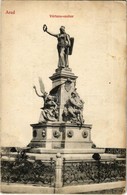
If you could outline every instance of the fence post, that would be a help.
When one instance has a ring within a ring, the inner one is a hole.
[[[63,162],[62,164],[62,158],[60,153],[57,153],[56,158],[56,175],[55,188],[61,188],[62,186],[62,166]]]

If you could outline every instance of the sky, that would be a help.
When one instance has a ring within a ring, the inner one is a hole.
[[[36,85],[39,91],[38,77],[41,77],[45,85],[46,92],[50,92],[53,84],[49,78],[56,70],[58,61],[58,56],[56,47],[57,43],[57,39],[43,32],[43,24],[48,25],[48,30],[54,33],[59,33],[59,29],[61,25],[65,26],[67,33],[74,38],[74,44],[73,53],[69,58],[69,66],[74,74],[78,77],[76,85],[78,93],[85,103],[84,108],[84,118],[86,124],[92,124],[92,141],[99,147],[125,147],[125,100],[126,84],[125,80],[126,54],[126,3],[117,1],[47,1],[2,1],[2,33],[1,84],[1,109],[1,131],[2,135],[1,142],[1,146],[26,146],[32,138],[32,129],[30,125],[38,122],[43,102],[41,98],[37,97],[32,86]],[[50,14],[57,15],[73,15],[73,18],[51,18]],[[6,10],[15,11],[15,14],[6,14]]]

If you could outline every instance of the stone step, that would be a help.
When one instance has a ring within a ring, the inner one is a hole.
[[[49,154],[55,154],[59,153],[64,154],[87,154],[100,153],[104,153],[105,151],[106,150],[102,148],[96,149],[98,148],[93,149],[95,148],[80,149],[51,149],[37,148],[32,148],[34,149],[30,149],[30,153],[34,153]]]

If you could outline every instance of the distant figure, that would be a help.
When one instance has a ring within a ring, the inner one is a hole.
[[[47,27],[45,24],[43,27],[44,32],[46,32],[50,35],[56,37],[58,41],[57,47],[59,60],[58,63],[58,67],[61,68],[67,68],[69,67],[68,56],[69,55],[73,54],[72,53],[72,50],[73,46],[74,38],[70,38],[70,37],[65,31],[65,27],[63,26],[60,27],[60,33],[58,34],[54,34],[49,32]]]

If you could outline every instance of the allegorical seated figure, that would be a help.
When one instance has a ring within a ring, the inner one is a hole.
[[[56,121],[58,118],[58,108],[57,101],[55,96],[47,95],[49,94],[45,92],[43,93],[41,94],[43,95],[39,95],[37,91],[35,86],[33,87],[35,90],[36,94],[40,97],[42,97],[44,101],[44,106],[40,109],[42,109],[40,117],[39,122],[40,123],[48,121]]]
[[[72,54],[72,50],[73,46],[74,38],[70,38],[70,37],[65,31],[65,27],[63,26],[60,27],[60,33],[58,34],[54,34],[48,31],[47,25],[44,25],[43,28],[44,32],[46,32],[50,35],[56,37],[58,41],[57,47],[59,60],[58,63],[58,67],[61,68],[68,68],[69,66],[68,59],[68,55],[71,55]]]
[[[47,95],[47,96],[44,103],[44,108],[43,106],[42,111],[40,117],[39,122],[48,121],[56,121],[58,117],[58,112],[57,105],[55,101],[55,98],[53,96]]]
[[[63,120],[66,121],[71,121],[69,122],[74,123],[82,125],[84,123],[83,114],[83,107],[84,103],[80,98],[77,92],[76,91],[75,89],[71,94],[71,97],[69,98],[64,106],[63,116]]]

